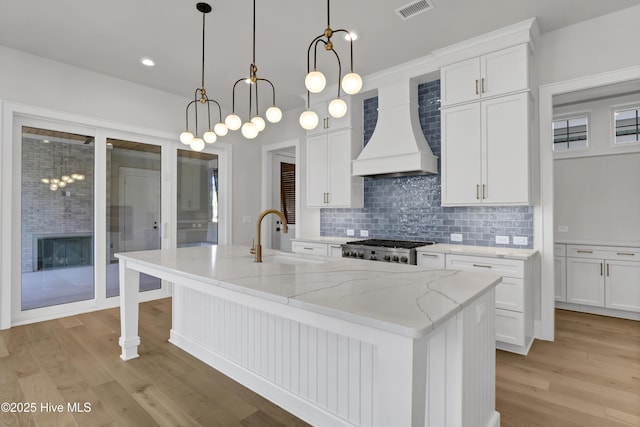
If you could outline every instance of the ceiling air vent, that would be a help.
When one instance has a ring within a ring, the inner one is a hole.
[[[406,20],[430,9],[433,7],[430,3],[425,0],[418,0],[397,9],[394,11],[404,20]]]

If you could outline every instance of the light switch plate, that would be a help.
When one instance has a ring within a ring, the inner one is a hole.
[[[253,221],[251,221],[251,216],[243,216],[242,219],[242,223],[245,224],[249,224]]]
[[[463,241],[463,237],[462,234],[456,233],[452,233],[450,237],[450,240],[453,242],[461,242]]]
[[[368,230],[360,230],[360,237],[368,237],[368,235],[369,237]]]
[[[347,229],[346,231],[346,235],[351,237],[355,236],[355,231],[352,229]]]
[[[565,225],[561,225],[559,226],[558,227],[558,232],[567,232],[569,231],[569,227]]]
[[[496,244],[509,244],[509,236],[496,236]]]
[[[528,245],[528,237],[526,236],[514,236],[513,239],[513,244],[516,245]]]

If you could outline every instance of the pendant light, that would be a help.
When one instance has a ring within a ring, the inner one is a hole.
[[[323,44],[326,51],[333,52],[338,62],[338,74],[339,80],[342,79],[341,84],[338,84],[338,92],[337,97],[330,102],[328,109],[331,116],[335,118],[342,118],[347,112],[347,103],[340,97],[341,91],[341,86],[343,91],[350,95],[358,94],[362,87],[362,80],[360,76],[353,71],[353,41],[356,37],[352,37],[350,32],[343,29],[333,30],[330,25],[330,0],[327,0],[327,26],[322,34],[313,39],[308,48],[307,61],[307,74],[305,78],[305,86],[307,90],[307,109],[300,115],[299,120],[301,126],[307,130],[313,130],[317,125],[319,120],[317,115],[310,107],[310,93],[320,93],[326,87],[326,78],[323,73],[317,70],[317,49],[319,44]],[[343,76],[340,58],[338,54],[334,49],[331,37],[337,33],[345,33],[345,39],[348,40],[350,48],[350,71]],[[313,49],[313,70],[310,62],[312,47]]]
[[[196,3],[196,9],[202,13],[202,64],[201,71],[202,73],[201,86],[195,90],[194,99],[188,103],[185,114],[186,118],[186,130],[180,134],[180,140],[183,144],[188,145],[195,151],[201,151],[205,148],[205,143],[210,144],[215,143],[218,136],[223,136],[227,134],[228,130],[227,126],[222,121],[222,117],[220,104],[216,101],[208,98],[204,84],[205,43],[205,16],[212,11],[212,7],[208,3]],[[208,128],[200,137],[198,133],[198,104],[205,106],[208,120]],[[211,117],[210,104],[215,103],[218,109],[219,120],[212,130],[211,123]],[[192,105],[195,118],[195,133],[189,132],[189,109]]]
[[[267,120],[272,123],[276,123],[280,121],[282,117],[282,111],[275,104],[275,88],[270,80],[258,77],[255,57],[256,51],[256,2],[253,0],[253,61],[250,66],[249,77],[244,77],[237,80],[233,85],[232,108],[232,112],[225,119],[226,126],[231,130],[241,129],[243,136],[248,139],[253,139],[266,127],[265,119],[260,116],[258,98],[259,90],[259,82],[266,82],[271,86],[272,92],[272,105],[266,110],[265,115]],[[249,115],[250,119],[243,123],[241,118],[235,112],[235,92],[239,82],[246,82],[249,86]],[[255,111],[253,99],[255,95]]]

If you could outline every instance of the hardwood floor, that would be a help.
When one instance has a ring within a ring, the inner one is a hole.
[[[14,328],[0,332],[0,402],[35,402],[38,409],[32,413],[0,412],[0,426],[206,426],[300,426],[306,424],[167,342],[171,319],[171,299],[142,303],[140,314],[141,358],[125,362],[119,359],[119,310],[112,309]],[[631,321],[557,310],[556,343],[536,341],[528,357],[497,351],[497,409],[501,414],[503,427],[640,426],[640,323]],[[78,403],[81,409],[86,401],[90,406],[90,412],[68,411],[67,403]],[[64,405],[63,412],[45,411],[39,406],[44,403]]]
[[[640,426],[640,322],[561,310],[556,310],[556,325],[555,342],[535,341],[530,353],[525,357],[501,351],[497,352],[496,382],[497,410],[501,413],[502,427],[555,427],[592,426],[605,427]]]
[[[127,362],[120,360],[118,338],[120,334],[119,309],[112,309],[13,328],[0,332],[0,402],[35,402],[38,409],[32,413],[11,413],[0,411],[0,426],[156,426],[211,426],[274,427],[307,425],[275,405],[233,381],[167,342],[171,321],[171,299],[165,299],[141,304],[140,315],[141,357]],[[63,404],[63,412],[48,412],[39,406],[44,403]],[[83,408],[86,401],[90,406],[90,412],[68,411],[67,403],[77,403]]]

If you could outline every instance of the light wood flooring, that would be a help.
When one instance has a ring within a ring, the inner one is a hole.
[[[640,322],[561,310],[556,310],[556,323],[555,342],[535,341],[529,354],[525,357],[501,351],[497,351],[496,376],[496,406],[501,415],[501,427],[572,427],[576,426],[601,427],[619,427],[640,426]]]
[[[119,310],[112,309],[14,328],[0,332],[0,402],[26,402],[64,404],[65,410],[61,413],[41,411],[20,414],[0,412],[0,425],[31,426],[231,426],[258,427],[307,425],[296,418],[167,342],[171,319],[171,299],[142,303],[140,313],[141,357],[127,362],[119,360]],[[557,310],[556,343],[536,341],[528,356],[524,357],[501,351],[497,351],[497,410],[502,413],[502,427],[640,426],[640,323],[631,321]],[[91,412],[67,412],[66,402],[91,403]]]

